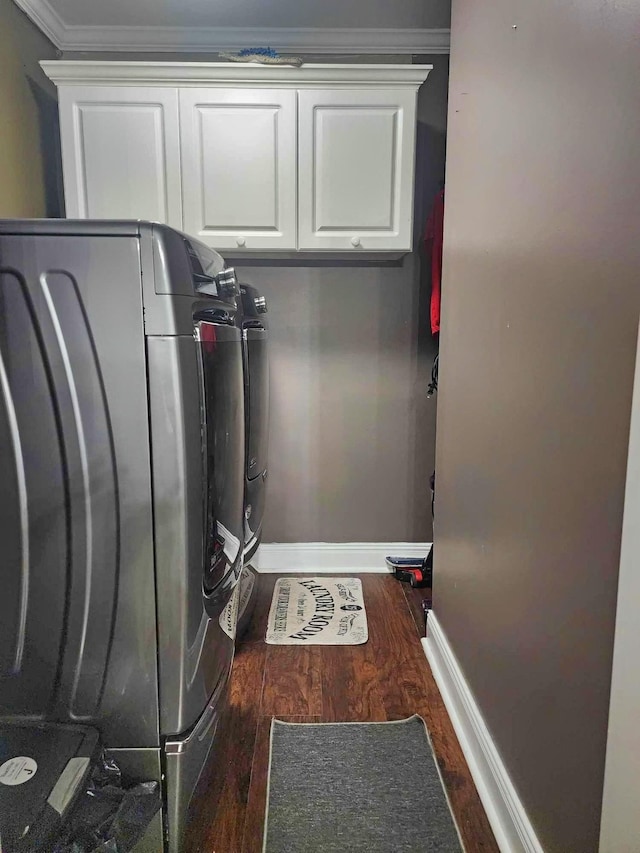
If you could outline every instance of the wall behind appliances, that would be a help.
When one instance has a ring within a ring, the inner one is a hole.
[[[425,398],[435,348],[428,326],[429,275],[417,251],[396,263],[351,266],[345,261],[235,261],[240,278],[255,285],[267,296],[269,307],[272,409],[269,458],[268,502],[264,534],[265,542],[429,541],[431,537],[429,477],[434,465],[436,403]],[[444,175],[448,56],[416,57],[416,61],[435,64],[420,93],[416,206],[416,248],[433,198]]]
[[[0,217],[26,217],[59,216],[61,212],[61,192],[57,181],[61,173],[59,165],[59,135],[57,127],[57,107],[54,87],[38,67],[39,60],[56,58],[56,49],[19,9],[12,0],[0,0],[0,142]]]
[[[640,205],[638,155],[640,148],[640,56],[637,43],[640,7],[633,3],[491,0],[487,3],[454,0],[447,161],[447,198],[437,456],[438,486],[435,610],[546,853],[595,853],[598,843],[616,593],[636,335],[640,310]]]

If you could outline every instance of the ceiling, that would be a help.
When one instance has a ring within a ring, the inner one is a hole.
[[[268,44],[281,49],[320,52],[363,52],[369,48],[376,53],[417,52],[448,52],[450,0],[298,0],[107,0],[14,0],[61,50],[165,50],[176,51],[229,49]]]
[[[449,0],[392,0],[274,0],[107,0],[48,0],[51,6],[66,24],[74,25],[204,27],[262,27],[325,28],[359,27],[404,28],[445,28],[449,26]]]

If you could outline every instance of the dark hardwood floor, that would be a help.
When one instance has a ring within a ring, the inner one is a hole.
[[[260,575],[257,604],[251,625],[238,650],[231,679],[229,712],[224,745],[217,759],[217,778],[225,778],[222,790],[213,785],[201,792],[189,828],[188,853],[261,853],[266,796],[270,725],[272,717],[298,722],[377,721],[400,719],[416,713],[425,719],[447,791],[467,853],[498,853],[498,849],[458,742],[420,644],[425,629],[421,601],[430,595],[430,589],[414,590],[385,574],[361,575],[369,626],[369,641],[361,646],[325,647],[266,646],[263,640],[276,575]]]

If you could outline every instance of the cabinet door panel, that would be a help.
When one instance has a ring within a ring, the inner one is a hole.
[[[301,249],[406,250],[411,248],[415,135],[415,92],[411,90],[308,90],[299,92],[299,245]]]
[[[68,216],[80,218],[148,219],[182,227],[177,89],[108,87],[62,87],[60,91],[60,109],[66,208]]]
[[[183,194],[186,230],[220,249],[294,249],[296,245],[295,206],[296,202],[295,91],[262,89],[252,90],[210,89],[181,89],[180,100],[184,185]]]

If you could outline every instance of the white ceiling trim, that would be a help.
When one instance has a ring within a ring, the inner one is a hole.
[[[58,14],[50,5],[46,0],[15,0],[16,5],[24,11],[57,48],[61,49],[61,45],[64,39],[67,28],[63,21]]]
[[[63,50],[153,51],[182,52],[198,51],[217,52],[249,47],[269,46],[280,51],[323,54],[408,54],[449,53],[450,30],[367,29],[271,28],[232,27],[224,28],[168,27],[102,27],[70,26],[65,28]],[[22,0],[22,2],[37,2],[37,0]]]
[[[450,29],[300,28],[202,27],[106,26],[66,25],[47,0],[14,0],[17,4],[61,51],[115,51],[138,52],[153,51],[176,52],[221,52],[247,47],[269,46],[280,51],[323,54],[449,54]]]
[[[249,47],[269,46],[281,51],[323,54],[421,54],[449,52],[449,30],[368,29],[270,28],[233,27],[225,28],[167,27],[87,27],[71,26],[66,28],[64,50],[155,51],[180,52],[198,51],[217,52]]]

